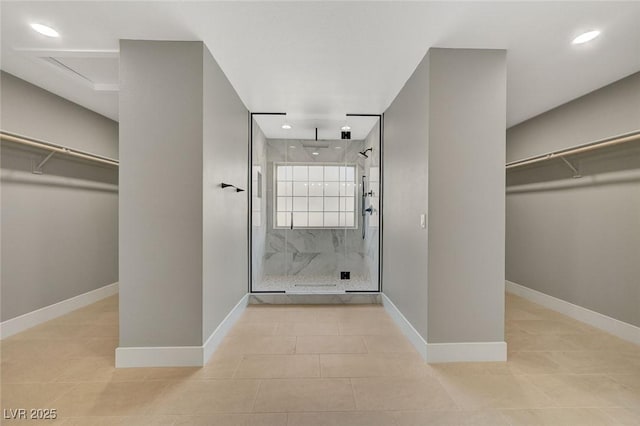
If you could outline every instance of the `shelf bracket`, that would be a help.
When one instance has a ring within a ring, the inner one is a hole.
[[[42,167],[53,157],[56,152],[57,151],[51,151],[42,161],[33,167],[32,172],[34,174],[39,174],[39,175],[43,174],[43,172]]]
[[[560,156],[560,159],[572,170],[573,174],[573,178],[580,178],[582,177],[579,172],[577,168],[568,160],[563,156]]]

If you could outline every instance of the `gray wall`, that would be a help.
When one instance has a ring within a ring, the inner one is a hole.
[[[506,87],[506,50],[430,49],[430,62],[429,194],[428,305],[428,343],[504,341],[504,299],[505,171]]]
[[[420,214],[426,213],[428,188],[427,172],[428,168],[429,108],[429,55],[426,55],[385,113],[384,130],[384,144],[383,267],[383,291],[393,302],[418,332],[427,339],[427,230],[420,227]]]
[[[204,317],[203,340],[207,338],[246,293],[248,288],[248,198],[248,171],[247,167],[248,145],[248,111],[207,48],[203,45],[204,51],[203,166],[204,170],[203,199],[203,274],[203,313]],[[228,189],[223,191],[219,186],[222,181],[239,186],[247,191],[239,193]]]
[[[513,161],[629,132],[638,130],[640,126],[640,71],[628,77],[554,109],[508,129],[507,136],[508,145],[507,152],[507,161]]]
[[[120,45],[120,94],[119,98],[120,142],[120,346],[185,346],[202,344],[203,216],[203,45],[199,42],[161,42],[121,40]]]
[[[246,109],[209,52],[202,42],[124,41],[120,45],[120,74],[121,206],[120,212],[121,234],[120,346],[200,346],[247,292],[247,193],[220,189],[222,180],[247,189],[247,172],[248,126]]]
[[[626,146],[571,158],[584,177],[572,180],[572,172],[558,160],[518,169],[508,172],[506,254],[506,276],[508,280],[640,327],[640,189],[640,142]],[[509,129],[507,135],[507,153],[510,160],[585,143],[602,138],[640,129],[640,72]]]
[[[385,113],[384,204],[383,290],[428,343],[504,341],[504,178],[506,110],[506,52],[493,50],[431,49]],[[428,211],[428,230],[420,228],[420,215]]]
[[[31,174],[32,162],[39,162],[47,154],[42,150],[27,148],[8,142],[3,142],[0,155],[2,172],[0,183],[2,212],[1,225],[2,243],[1,281],[2,321],[21,315],[118,281],[118,217],[117,168],[62,156],[54,156],[44,167],[44,175]],[[81,107],[6,73],[1,72],[1,109],[0,124],[3,130],[117,158],[118,146],[118,123]]]
[[[118,123],[105,117],[2,71],[1,76],[1,82],[3,103],[1,125],[3,130],[58,144],[69,146],[77,149],[112,158],[118,158]]]

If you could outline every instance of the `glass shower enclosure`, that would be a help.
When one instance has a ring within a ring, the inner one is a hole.
[[[379,117],[369,117],[365,120],[350,119],[350,127],[358,127],[356,135],[361,135],[361,139],[341,139],[340,126],[334,131],[323,132],[328,136],[323,139],[301,139],[299,131],[289,133],[278,130],[282,116],[252,116],[251,136],[251,293],[324,293],[379,292],[380,222],[380,141],[381,131]]]

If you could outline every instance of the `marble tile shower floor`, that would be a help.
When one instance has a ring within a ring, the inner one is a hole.
[[[1,341],[1,408],[57,408],[58,418],[54,421],[24,421],[28,424],[97,425],[140,425],[291,426],[342,425],[346,426],[461,425],[640,425],[640,348],[514,296],[507,295],[506,325],[509,354],[507,363],[467,363],[426,365],[382,308],[374,305],[298,306],[250,305],[205,367],[114,369],[114,353],[118,338],[117,297],[113,297]],[[4,419],[3,424],[21,423]]]
[[[327,293],[344,293],[349,290],[354,291],[377,291],[377,285],[372,285],[369,277],[353,274],[349,280],[342,280],[334,275],[313,275],[305,274],[303,275],[265,275],[260,282],[254,284],[253,291],[284,291],[288,293],[302,293],[306,294]]]

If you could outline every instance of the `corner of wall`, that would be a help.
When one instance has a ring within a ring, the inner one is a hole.
[[[200,367],[205,365],[229,331],[242,315],[248,303],[249,296],[247,293],[226,316],[214,331],[201,346],[148,347],[116,347],[116,359],[115,364],[116,368],[149,367]]]

